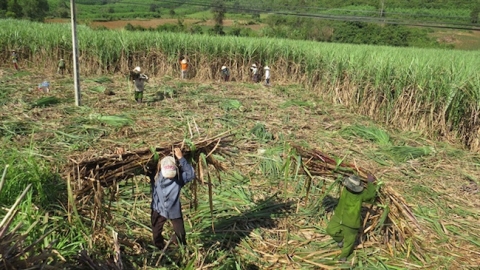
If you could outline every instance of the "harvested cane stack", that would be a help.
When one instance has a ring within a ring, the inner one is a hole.
[[[420,240],[416,237],[422,230],[412,211],[402,196],[397,193],[393,188],[382,185],[378,192],[377,200],[379,205],[383,205],[384,207],[373,206],[364,218],[363,234],[370,238],[387,246],[388,249],[392,254],[394,249],[401,249],[414,256],[424,262],[425,258],[422,254]],[[301,157],[304,170],[310,177],[315,176],[322,176],[335,174],[339,174],[345,176],[355,173],[362,178],[363,183],[366,185],[367,171],[353,164],[342,162],[340,163],[321,152],[316,150],[306,150],[297,145],[291,145]]]
[[[141,175],[154,176],[157,171],[157,162],[165,156],[172,155],[173,148],[177,147],[181,148],[184,155],[187,159],[191,160],[198,174],[197,179],[203,182],[205,168],[212,165],[217,172],[225,169],[224,165],[214,158],[213,153],[225,156],[229,155],[230,148],[226,146],[231,144],[229,131],[213,137],[187,143],[180,141],[163,147],[147,148],[115,154],[106,155],[89,159],[83,158],[78,160],[71,157],[67,176],[71,180],[73,192],[77,202],[77,208],[81,208],[82,205],[87,205],[90,209],[93,203],[93,209],[92,218],[97,220],[99,215],[105,215],[105,209],[102,210],[103,193],[103,188],[110,187],[115,188],[119,182],[129,179],[137,175]],[[196,204],[196,180],[195,178],[193,186],[194,203]]]

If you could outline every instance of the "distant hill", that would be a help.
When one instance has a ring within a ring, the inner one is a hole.
[[[276,0],[268,1],[246,0],[174,0],[170,1],[148,0],[141,1],[137,0],[76,0],[79,18],[89,18],[93,19],[100,18],[120,19],[137,18],[162,18],[176,16],[184,16],[209,11],[214,4],[222,2],[227,12],[234,14],[250,14],[260,16],[260,14],[275,14],[308,17],[319,15],[338,16],[353,16],[357,18],[367,18],[378,17],[403,21],[443,22],[469,24],[476,21],[471,17],[476,15],[477,21],[480,8],[478,1],[464,0],[437,0],[427,1],[415,0],[411,1],[389,0],[355,0],[351,1],[343,0],[334,1],[328,0]],[[56,0],[49,0],[53,7],[59,5]],[[60,0],[68,4],[69,0]],[[343,20],[342,17],[333,19]],[[54,8],[50,11],[54,13]]]

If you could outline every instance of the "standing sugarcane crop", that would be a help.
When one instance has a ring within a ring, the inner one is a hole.
[[[130,79],[133,83],[135,90],[134,88],[135,93],[134,96],[137,103],[142,103],[143,101],[143,93],[145,86],[145,82],[148,82],[149,77],[141,72],[141,68],[137,66],[137,67],[130,72]]]
[[[179,166],[177,167],[174,157],[170,156],[164,157],[159,163],[159,169],[151,183],[152,187],[151,221],[152,227],[154,245],[162,250],[166,247],[164,238],[162,235],[164,225],[167,220],[171,221],[175,234],[170,239],[170,243],[186,245],[186,235],[180,199],[180,191],[183,186],[194,179],[195,175],[193,168],[183,156],[182,151],[178,148],[174,148],[174,154],[178,161]]]
[[[344,178],[342,183],[344,187],[342,190],[337,206],[335,208],[334,213],[326,229],[326,231],[337,243],[342,250],[338,257],[340,261],[344,262],[353,251],[355,242],[361,225],[361,211],[362,203],[373,199],[376,195],[376,189],[373,183],[375,181],[375,177],[369,174],[367,178],[367,187],[364,191],[361,180],[358,176],[354,175]]]

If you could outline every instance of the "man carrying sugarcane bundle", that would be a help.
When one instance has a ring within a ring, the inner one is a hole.
[[[343,186],[337,206],[335,208],[334,213],[326,229],[326,231],[337,243],[340,248],[342,248],[340,255],[338,257],[340,261],[345,262],[354,249],[354,245],[361,225],[361,211],[362,203],[373,199],[376,195],[376,189],[374,184],[375,178],[373,175],[369,174],[367,178],[368,183],[366,190],[362,185],[362,180],[356,175],[352,175],[343,179]]]
[[[186,234],[180,200],[180,193],[183,186],[194,179],[195,173],[193,168],[183,156],[182,151],[178,148],[174,148],[174,154],[178,162],[178,167],[174,157],[170,156],[164,157],[158,164],[157,172],[153,179],[151,178],[152,189],[151,220],[154,245],[163,251],[167,246],[162,235],[164,225],[168,219],[171,221],[175,233],[170,239],[170,243],[174,243],[186,245]]]
[[[142,103],[143,99],[143,93],[145,86],[145,82],[148,82],[148,76],[142,73],[141,72],[141,68],[137,65],[130,73],[130,80],[131,80],[133,84],[135,89],[134,90],[135,94],[134,95],[135,101],[138,103]]]

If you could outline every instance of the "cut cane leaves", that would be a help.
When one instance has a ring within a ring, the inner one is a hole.
[[[116,127],[120,127],[132,125],[134,122],[132,119],[127,116],[123,115],[108,115],[94,114],[89,115],[89,119],[96,121],[100,123]]]

